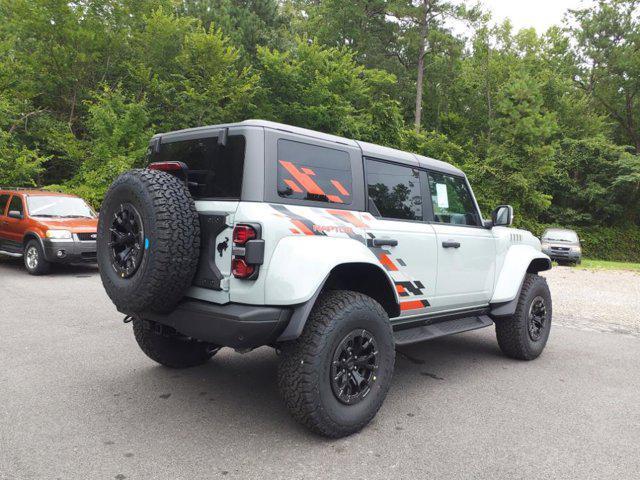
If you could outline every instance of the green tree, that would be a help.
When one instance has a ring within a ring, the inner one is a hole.
[[[599,0],[595,7],[572,11],[572,16],[577,25],[571,30],[576,42],[575,52],[577,60],[575,80],[580,87],[591,95],[601,107],[618,125],[617,133],[620,141],[633,146],[636,154],[640,153],[640,0]]]
[[[399,141],[402,121],[398,103],[386,92],[394,85],[395,77],[383,71],[368,69],[355,63],[352,52],[345,48],[325,48],[307,39],[299,38],[291,51],[283,52],[266,48],[259,48],[258,55],[260,79],[259,110],[266,118],[322,131],[380,143],[395,144]]]

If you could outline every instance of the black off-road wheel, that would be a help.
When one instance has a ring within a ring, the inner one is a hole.
[[[152,322],[141,319],[133,319],[133,329],[136,341],[141,349],[149,358],[162,365],[172,368],[185,368],[197,366],[205,363],[220,349],[214,345],[181,335],[171,328]]]
[[[40,244],[37,240],[33,239],[28,241],[24,249],[23,257],[25,266],[29,274],[34,275],[44,275],[49,273],[51,268],[51,263],[46,260],[43,250]]]
[[[497,340],[501,351],[508,357],[521,360],[532,360],[538,357],[544,349],[548,340],[551,328],[552,316],[552,303],[550,291],[545,278],[535,274],[527,274],[522,287],[516,310],[513,316],[496,319],[495,325]]]
[[[108,295],[120,311],[132,314],[144,311],[167,312],[174,308],[191,284],[197,269],[200,247],[200,230],[198,216],[193,199],[183,182],[173,176],[161,171],[144,169],[135,169],[120,175],[113,183],[106,194],[100,213],[97,244],[97,259],[102,281]]]
[[[280,345],[281,351],[278,379],[280,391],[286,405],[294,418],[313,431],[321,435],[333,438],[343,437],[359,431],[371,421],[383,403],[391,383],[395,359],[394,339],[387,314],[378,302],[363,294],[350,291],[328,291],[320,297],[309,318],[302,334],[297,340]]]

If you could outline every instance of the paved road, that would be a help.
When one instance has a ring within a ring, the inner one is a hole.
[[[179,371],[157,367],[138,350],[129,326],[125,326],[103,292],[96,271],[90,268],[63,269],[48,277],[30,278],[15,260],[0,260],[0,479],[131,479],[264,478],[329,479],[392,478],[524,478],[637,479],[640,471],[640,337],[556,327],[543,357],[528,364],[501,357],[491,328],[403,349],[398,358],[394,385],[379,415],[365,431],[344,440],[328,441],[311,435],[292,421],[279,401],[275,385],[276,355],[266,348],[242,356],[226,350],[205,366]]]

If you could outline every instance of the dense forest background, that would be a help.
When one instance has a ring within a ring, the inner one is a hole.
[[[487,13],[471,2],[433,0],[103,0],[70,2],[62,0],[0,0],[0,185],[37,186],[76,192],[97,206],[111,181],[122,171],[142,164],[149,137],[155,132],[253,118],[274,120],[403,149],[449,161],[467,171],[485,214],[501,202],[514,204],[518,224],[539,234],[546,224],[577,227],[587,254],[605,259],[640,260],[640,0],[599,0],[582,10],[570,11],[563,25],[538,35],[534,29],[515,31],[508,22],[495,26]]]

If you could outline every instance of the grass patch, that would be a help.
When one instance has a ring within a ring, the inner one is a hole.
[[[620,262],[612,261],[598,260],[583,258],[581,264],[576,267],[581,269],[612,270],[625,270],[636,271],[640,272],[640,263],[628,262]]]

